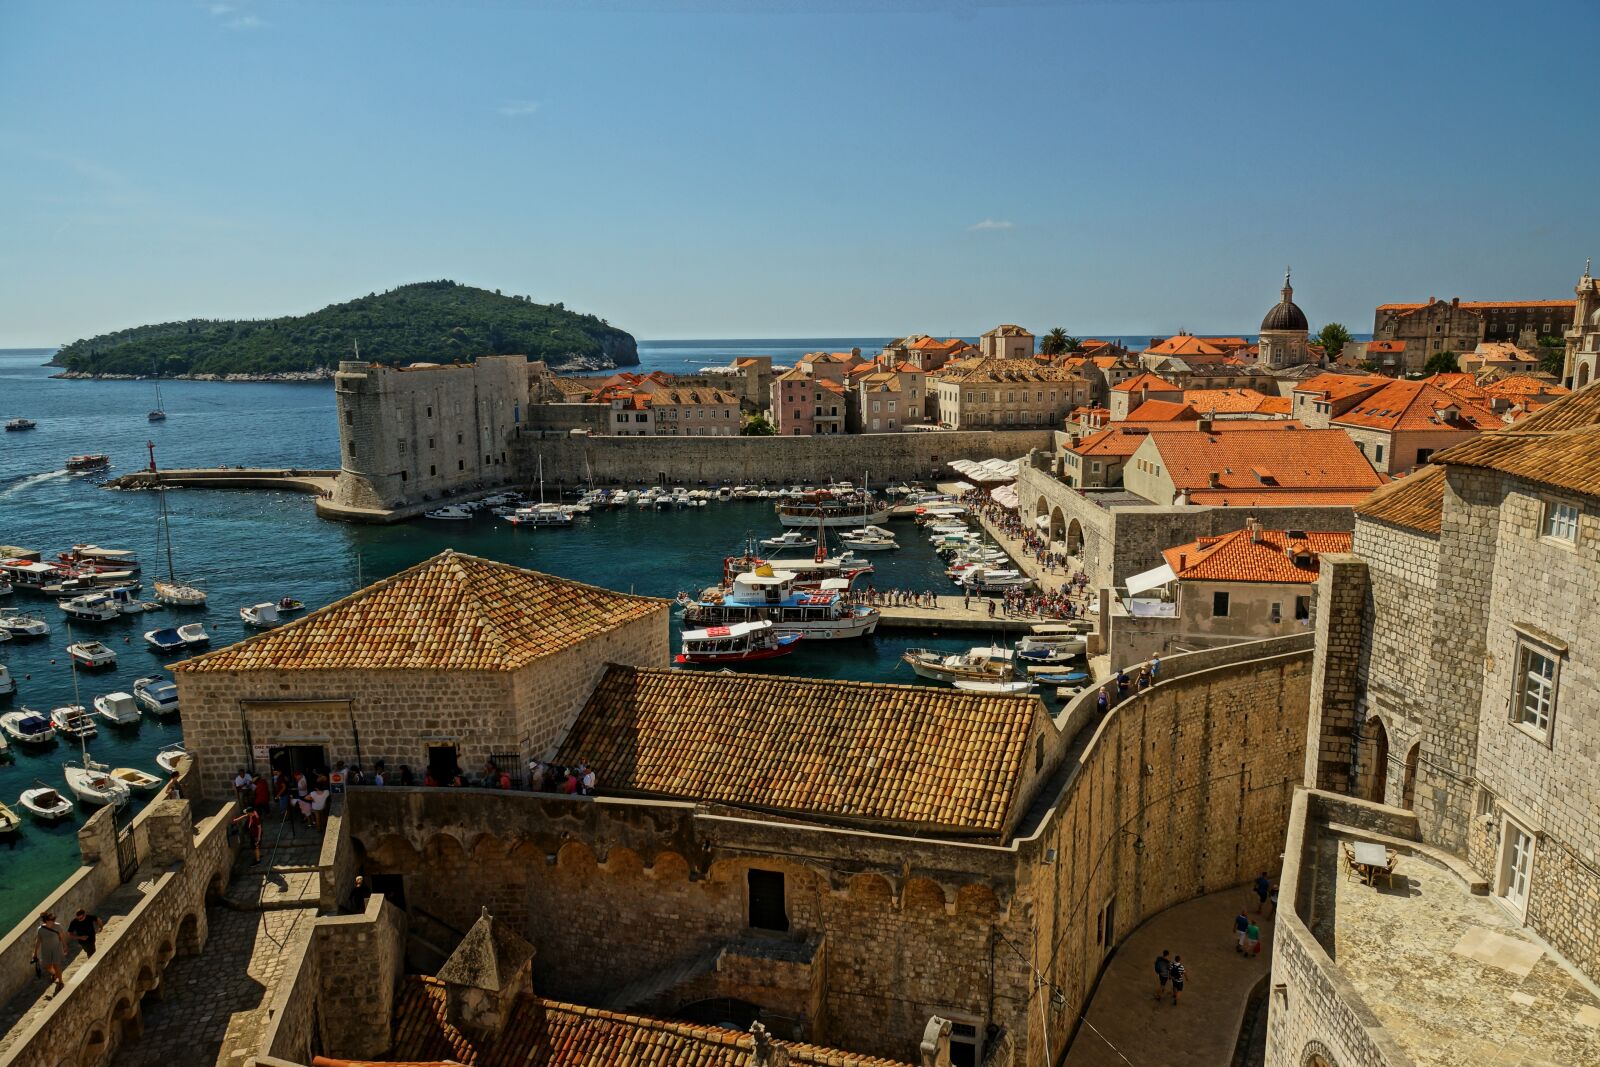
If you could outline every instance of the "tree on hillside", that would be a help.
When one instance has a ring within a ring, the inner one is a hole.
[[[1435,354],[1427,360],[1424,369],[1424,375],[1430,375],[1444,373],[1459,373],[1459,366],[1457,354],[1452,351],[1446,350]]]
[[[1330,322],[1323,327],[1317,336],[1316,340],[1322,347],[1326,358],[1330,361],[1338,358],[1345,345],[1352,340],[1351,334],[1343,324],[1335,322]]]
[[[1040,346],[1041,354],[1052,356],[1062,355],[1073,350],[1078,340],[1068,335],[1064,328],[1058,326],[1052,329],[1041,339]]]

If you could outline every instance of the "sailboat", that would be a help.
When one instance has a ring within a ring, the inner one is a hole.
[[[167,418],[164,408],[159,381],[155,382],[155,408],[148,413],[148,421],[153,422],[163,421]]]
[[[175,607],[205,607],[208,594],[193,585],[179,582],[175,577],[170,529],[170,516],[167,509],[164,488],[157,486],[160,503],[160,527],[166,562],[166,579],[153,581],[155,597],[162,604]]]
[[[127,783],[113,776],[110,768],[91,759],[87,747],[88,731],[81,731],[76,734],[80,744],[81,762],[64,764],[63,771],[68,788],[84,805],[121,807],[130,799],[131,791]],[[76,674],[74,673],[74,700],[76,705],[79,700]]]

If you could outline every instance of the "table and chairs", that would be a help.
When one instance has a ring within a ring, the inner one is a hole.
[[[1375,842],[1356,841],[1352,842],[1340,842],[1347,870],[1351,877],[1359,878],[1363,884],[1373,886],[1381,878],[1392,887],[1399,854],[1396,850]]]

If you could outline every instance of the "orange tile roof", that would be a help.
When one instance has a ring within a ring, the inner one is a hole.
[[[1558,396],[1570,394],[1571,390],[1559,384],[1531,376],[1518,374],[1505,377],[1482,386],[1480,392],[1486,395],[1511,399],[1533,396]]]
[[[1143,372],[1112,387],[1112,391],[1125,392],[1133,392],[1141,390],[1181,392],[1174,384],[1149,372]]]
[[[1356,375],[1325,372],[1308,379],[1295,386],[1293,392],[1321,394],[1325,399],[1334,400],[1345,399],[1365,391],[1379,389],[1397,380],[1389,376],[1368,374]]]
[[[1129,413],[1127,421],[1158,422],[1169,422],[1183,420],[1192,421],[1200,417],[1200,413],[1186,403],[1153,399],[1145,401]]]
[[[449,1022],[445,984],[435,977],[406,976],[395,1011],[392,1061],[362,1061],[315,1057],[315,1067],[387,1067],[458,1064],[468,1067],[745,1067],[752,1062],[755,1038],[750,1033],[714,1026],[614,1012],[532,996],[522,998],[511,1008],[509,1027],[492,1043],[479,1043]],[[894,1061],[811,1045],[773,1040],[798,1067],[905,1067]]]
[[[1445,472],[1442,466],[1426,466],[1406,476],[1381,487],[1355,506],[1355,512],[1359,517],[1392,524],[1437,536],[1441,531]]]
[[[1293,407],[1288,398],[1269,397],[1252,388],[1224,388],[1220,389],[1193,389],[1184,391],[1184,401],[1200,413],[1237,414],[1281,411],[1286,414]],[[1282,405],[1267,403],[1267,401],[1285,401]]]
[[[1499,428],[1505,424],[1493,412],[1468,402],[1424,381],[1395,381],[1363,398],[1347,411],[1331,420],[1335,425],[1386,430],[1392,432],[1430,430],[1486,430]],[[1441,412],[1453,409],[1457,414],[1447,421]]]
[[[1324,492],[1347,490],[1371,490],[1384,481],[1345,432],[1338,429],[1317,430],[1293,429],[1271,421],[1261,424],[1275,431],[1246,433],[1189,431],[1153,434],[1151,438],[1176,489],[1194,492],[1201,490],[1243,490],[1255,493],[1283,489]],[[1217,485],[1211,485],[1211,475],[1217,474]]]
[[[1391,341],[1371,341],[1366,343],[1366,349],[1368,353],[1376,352],[1381,353],[1400,353],[1405,351],[1408,342],[1401,340],[1393,340]]]
[[[1212,344],[1206,340],[1189,334],[1178,334],[1146,349],[1145,354],[1183,357],[1187,356],[1204,355],[1221,356],[1225,354],[1223,349]]]
[[[1537,483],[1593,497],[1600,497],[1600,388],[1593,385],[1557,399],[1508,428],[1491,433],[1486,433],[1434,454],[1434,463],[1491,469]]]
[[[1254,537],[1248,528],[1215,537],[1206,537],[1164,550],[1164,559],[1181,580],[1288,583],[1309,584],[1317,581],[1320,553],[1349,553],[1352,546],[1352,533],[1312,531],[1293,537],[1284,531],[1262,529]]]
[[[510,671],[652,614],[666,627],[668,601],[620,593],[448,550],[291,622],[219,650],[173,665],[174,672],[273,670],[359,670]]]
[[[655,406],[671,406],[736,405],[740,402],[737,397],[728,392],[711,388],[698,387],[665,389],[650,395]]]
[[[1080,439],[1076,447],[1068,445],[1066,449],[1081,455],[1100,456],[1130,456],[1150,434],[1172,432],[1196,432],[1197,421],[1161,422],[1135,422],[1128,420],[1111,424]],[[1220,420],[1212,424],[1212,433],[1257,432],[1269,432],[1302,428],[1302,423],[1297,420]]]
[[[1484,389],[1479,386],[1474,375],[1466,372],[1441,372],[1420,380],[1467,401],[1477,403],[1483,400],[1487,395]]]
[[[562,743],[556,762],[586,762],[596,770],[602,791],[665,796],[844,821],[894,824],[921,831],[993,836],[1008,829],[1015,806],[1026,801],[1017,794],[1030,742],[1045,713],[1037,697],[992,695],[916,686],[754,675],[730,675],[614,665],[610,666]]]
[[[1042,365],[1032,359],[1008,359],[988,357],[967,361],[953,362],[933,374],[942,380],[978,384],[987,383],[998,384],[1015,383],[1024,384],[1069,381],[1080,378],[1069,370],[1057,365]]]
[[[1300,489],[1296,490],[1195,490],[1188,493],[1190,503],[1197,505],[1239,507],[1352,507],[1367,497],[1368,489]]]

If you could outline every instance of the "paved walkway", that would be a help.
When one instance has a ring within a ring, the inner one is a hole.
[[[1066,1067],[1146,1067],[1222,1067],[1230,1063],[1252,989],[1270,973],[1273,923],[1255,915],[1256,897],[1247,885],[1183,903],[1159,914],[1137,930],[1120,946],[1101,980],[1064,1063]],[[1182,958],[1187,972],[1186,989],[1175,1007],[1170,992],[1162,1002],[1155,999],[1154,959],[1166,948]],[[1232,919],[1243,905],[1261,927],[1262,951],[1258,957],[1241,958],[1235,950]]]

